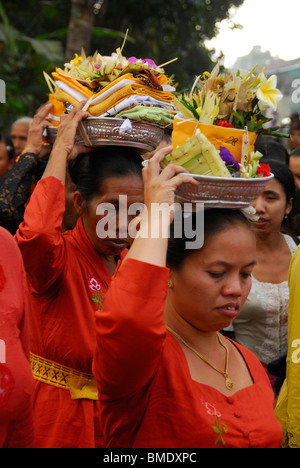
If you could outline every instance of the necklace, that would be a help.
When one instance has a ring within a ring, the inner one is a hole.
[[[218,340],[221,345],[226,351],[226,356],[225,371],[223,371],[212,364],[201,354],[195,349],[188,344],[184,339],[173,330],[170,327],[166,326],[167,330],[169,330],[171,334],[184,344],[185,346],[193,352],[202,360],[206,363],[212,368],[216,371],[223,375],[225,379],[225,383],[226,387],[229,391],[233,389],[233,384],[231,380],[228,376],[228,366],[229,352],[227,347],[222,341],[218,333],[217,336]]]

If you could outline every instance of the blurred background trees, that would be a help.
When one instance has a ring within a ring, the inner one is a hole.
[[[88,55],[98,50],[102,55],[109,55],[121,46],[127,29],[129,32],[122,55],[143,58],[151,58],[159,65],[176,57],[179,59],[166,67],[167,75],[173,75],[179,91],[190,88],[197,74],[212,68],[211,53],[204,48],[204,41],[214,36],[216,32],[215,23],[226,18],[230,5],[240,6],[244,0],[174,0],[170,3],[159,0],[129,0],[125,1],[117,0],[17,0],[6,2],[0,0],[0,78],[6,82],[6,104],[0,104],[0,130],[8,129],[16,118],[25,115],[32,116],[40,105],[47,100],[48,89],[43,76],[43,70],[50,74],[57,66],[61,66],[84,48]]]

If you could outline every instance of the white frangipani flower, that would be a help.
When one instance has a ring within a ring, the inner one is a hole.
[[[273,75],[268,78],[263,74],[265,73],[260,73],[258,76],[260,83],[259,89],[257,91],[257,97],[259,100],[259,105],[260,109],[264,109],[270,107],[276,110],[278,101],[282,98],[281,92],[276,88],[277,84],[277,79],[276,75]]]

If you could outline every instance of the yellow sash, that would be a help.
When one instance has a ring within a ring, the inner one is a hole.
[[[98,400],[98,394],[96,382],[94,376],[90,374],[86,374],[65,366],[64,366],[31,353],[30,358],[31,366],[34,378],[37,380],[59,388],[69,390],[72,399],[85,399]]]

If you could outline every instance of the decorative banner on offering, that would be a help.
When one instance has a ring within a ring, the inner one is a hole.
[[[181,114],[177,114],[174,118],[173,124],[172,143],[175,148],[183,144],[190,137],[195,134],[197,127],[202,132],[215,147],[218,151],[222,147],[227,148],[235,159],[239,162],[242,162],[242,152],[244,135],[246,134],[249,140],[249,154],[254,151],[254,145],[257,137],[256,133],[230,127],[221,126],[215,125],[201,124],[191,120],[183,119]]]
[[[211,73],[205,72],[196,79],[190,92],[173,98],[174,102],[179,113],[175,116],[173,124],[172,143],[175,148],[184,144],[187,138],[192,138],[198,129],[218,151],[226,148],[234,160],[241,165],[243,169],[238,171],[241,176],[248,177],[258,176],[258,172],[254,172],[254,168],[259,168],[257,162],[259,158],[258,154],[254,152],[254,146],[258,134],[262,133],[272,135],[288,137],[289,136],[275,132],[279,128],[272,128],[265,126],[271,119],[264,116],[262,112],[270,108],[276,109],[278,101],[283,97],[276,87],[277,81],[275,74],[268,79],[263,72],[254,75],[255,68],[250,71],[239,70],[235,73],[228,69],[220,74],[220,67],[218,63]]]

